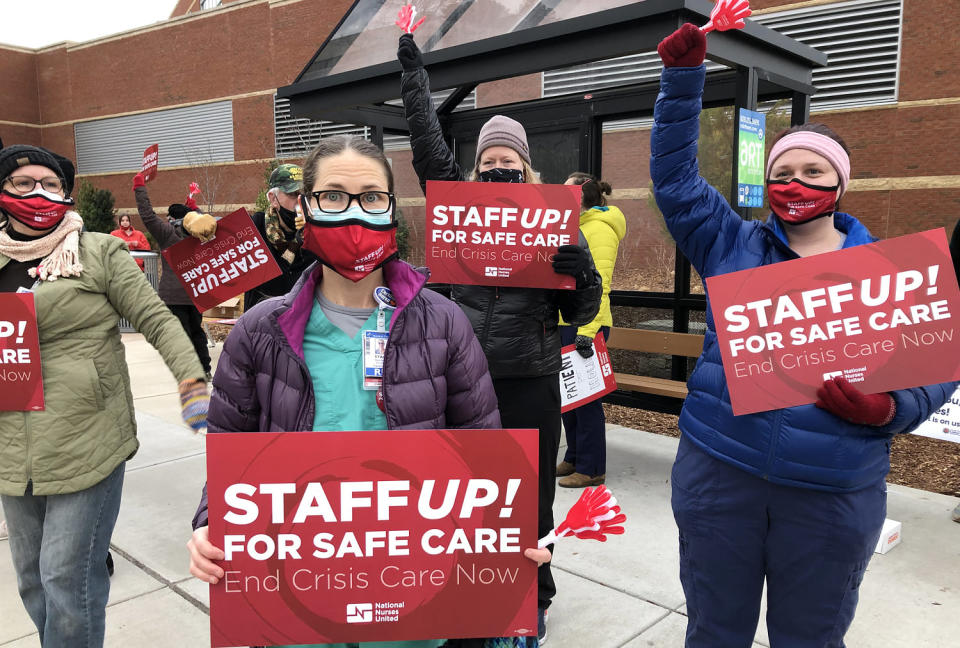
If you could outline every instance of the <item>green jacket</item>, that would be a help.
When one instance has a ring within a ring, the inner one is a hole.
[[[124,317],[156,347],[178,381],[205,377],[195,351],[177,318],[163,304],[138,267],[121,239],[104,234],[85,232],[80,237],[79,252],[83,270],[80,276],[44,282],[35,289],[45,406],[44,412],[0,412],[0,494],[23,495],[30,480],[36,495],[64,494],[83,490],[106,478],[117,466],[135,454],[138,444],[130,381],[118,327],[119,317]],[[0,254],[0,271],[11,259]]]
[[[619,242],[624,238],[626,231],[626,220],[620,209],[613,206],[594,207],[582,213],[580,217],[580,229],[587,241],[597,270],[602,278],[602,294],[598,314],[592,321],[578,328],[577,334],[594,338],[601,326],[613,326],[609,295],[614,267],[617,258]],[[561,326],[566,324],[561,319]]]

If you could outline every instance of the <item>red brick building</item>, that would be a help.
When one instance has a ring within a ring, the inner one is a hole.
[[[267,164],[277,156],[275,89],[291,83],[353,3],[347,0],[180,0],[169,21],[80,44],[63,43],[35,50],[0,45],[0,76],[6,83],[0,99],[0,135],[6,143],[40,144],[77,159],[80,175],[99,187],[113,191],[120,211],[134,212],[130,180],[139,167],[135,153],[153,142],[142,139],[174,127],[181,143],[160,148],[160,174],[149,188],[158,208],[184,199],[188,182],[199,180],[219,213],[255,202]],[[755,18],[829,53],[832,63],[815,80],[824,98],[815,95],[812,118],[827,123],[844,137],[852,150],[853,182],[842,207],[864,221],[877,236],[887,237],[955,223],[960,216],[960,156],[956,143],[960,129],[960,66],[946,35],[960,32],[960,16],[938,0],[754,0]],[[672,267],[673,252],[657,216],[649,209],[649,124],[642,119],[605,127],[602,175],[615,187],[614,201],[627,213],[630,230],[619,268]],[[592,73],[584,72],[578,82],[575,71],[539,74],[480,85],[475,93],[475,106],[489,106],[547,96],[564,73],[588,90]],[[389,147],[404,212],[415,235],[422,231],[423,199],[409,163],[411,153],[400,144]],[[665,290],[640,276],[618,271],[614,287]],[[187,155],[192,145],[208,140],[210,156]]]

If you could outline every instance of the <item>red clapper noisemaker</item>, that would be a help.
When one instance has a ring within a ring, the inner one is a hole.
[[[418,21],[415,22],[417,12],[415,6],[411,4],[406,4],[398,11],[398,18],[395,24],[409,34],[413,34],[420,25],[424,22],[425,18],[421,17]]]
[[[705,33],[715,30],[720,31],[726,31],[732,29],[742,29],[745,25],[744,19],[752,14],[748,0],[717,0],[708,21],[700,30]]]
[[[538,541],[538,547],[543,548],[561,538],[574,536],[581,539],[594,539],[605,543],[607,534],[618,535],[624,533],[623,523],[626,519],[610,490],[602,485],[595,488],[586,488],[581,496],[568,512],[563,522]]]

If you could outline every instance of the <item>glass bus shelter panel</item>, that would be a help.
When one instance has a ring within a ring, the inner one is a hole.
[[[633,4],[630,0],[423,0],[414,3],[417,10],[417,21],[421,17],[426,19],[414,34],[422,52],[429,52],[613,8]],[[400,30],[395,24],[399,10],[408,0],[359,0],[342,23],[297,81],[313,80],[395,60]]]

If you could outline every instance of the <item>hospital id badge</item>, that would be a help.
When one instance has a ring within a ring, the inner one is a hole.
[[[363,389],[368,390],[378,390],[382,383],[385,349],[389,335],[388,331],[381,331],[365,330],[363,334]]]

